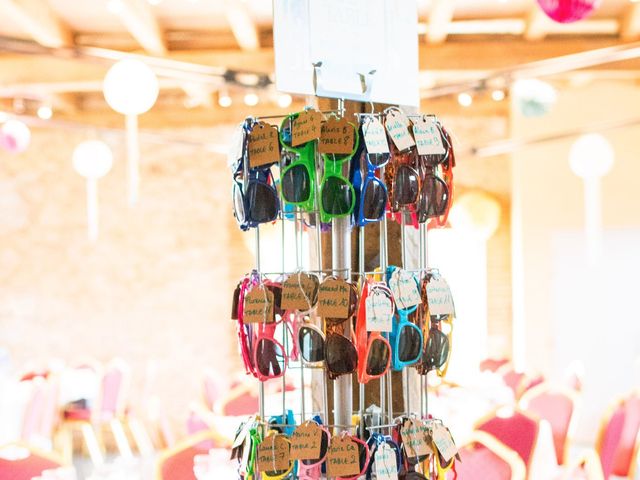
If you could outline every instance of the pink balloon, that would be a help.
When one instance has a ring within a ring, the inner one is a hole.
[[[559,23],[572,23],[583,19],[588,16],[600,6],[602,0],[537,0],[540,6],[548,17]]]

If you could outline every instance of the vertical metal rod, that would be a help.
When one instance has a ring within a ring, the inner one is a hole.
[[[365,260],[365,227],[363,226],[359,228],[358,237],[358,255],[359,265],[360,281],[359,288],[362,289],[366,280],[364,277],[364,272],[366,271]],[[365,385],[361,382],[359,385],[359,407],[360,431],[362,435],[364,431],[365,394]]]
[[[296,270],[300,270],[302,262],[302,230],[299,223],[300,211],[298,207],[296,207],[294,220],[295,224],[296,262]],[[301,424],[306,418],[306,392],[305,387],[304,364],[301,355],[299,359],[300,363],[301,396],[301,415],[302,413]]]
[[[286,239],[285,228],[284,214],[283,213],[281,223],[281,271],[284,272],[286,271],[285,252],[286,251],[285,246]],[[286,423],[286,371],[282,378],[282,413],[283,423]],[[282,334],[283,338],[282,344],[285,349],[284,355],[288,355],[289,350],[288,345],[287,329],[284,326]],[[284,203],[281,196],[281,206],[284,207]]]
[[[332,218],[332,265],[334,276],[346,279],[350,279],[351,275],[350,269],[351,263],[350,222],[349,217]],[[347,426],[351,425],[352,406],[352,375],[343,375],[334,381],[334,424]],[[351,335],[351,322],[345,322],[344,335],[349,339]]]
[[[410,389],[409,370],[406,366],[402,370],[402,377],[404,396],[404,410],[407,414],[411,414]],[[404,212],[401,216],[401,246],[402,268],[408,268],[407,260],[406,243],[406,230],[405,232],[406,222]]]
[[[421,268],[428,269],[428,229],[426,224],[422,224],[420,225],[421,253]],[[421,388],[424,394],[424,417],[427,418],[428,416],[428,376],[426,373],[423,377],[423,384]],[[425,319],[425,321],[429,321],[429,319]]]
[[[425,223],[419,223],[419,254],[418,258],[419,264],[419,269],[421,270],[421,275],[425,275],[422,271],[425,267],[424,256],[424,243],[423,232],[426,227]],[[420,417],[425,419],[425,375],[419,375],[420,381]],[[425,335],[428,333],[423,329],[423,334]],[[426,343],[427,338],[423,339]],[[427,321],[423,318],[423,322]]]
[[[259,273],[261,269],[260,239],[260,234],[259,225],[256,225],[255,230],[255,249],[256,265],[256,269]],[[264,420],[265,416],[265,395],[264,382],[259,382],[259,415],[261,420]]]
[[[380,378],[380,404],[383,421],[385,421],[385,413],[387,414],[386,419],[387,423],[392,423],[392,403],[388,401],[387,391],[390,387],[391,383],[391,371],[390,371]],[[385,278],[386,272],[388,265],[387,236],[387,218],[385,213],[380,224],[380,246],[379,250],[380,266],[383,279]],[[385,168],[384,165],[380,170],[380,178],[384,178]]]

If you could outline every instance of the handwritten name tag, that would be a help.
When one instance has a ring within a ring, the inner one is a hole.
[[[369,294],[365,300],[366,314],[366,330],[371,331],[388,332],[392,331],[393,305],[391,299],[386,295],[378,290],[374,289]]]
[[[339,437],[332,437],[326,462],[327,470],[327,477],[344,477],[355,476],[360,473],[358,445],[354,441],[347,437]]]
[[[315,460],[319,459],[321,454],[322,430],[316,423],[305,423],[296,428],[291,437],[291,445],[290,449],[291,455],[291,459],[300,460]]]
[[[259,323],[264,322],[269,323],[274,321],[274,300],[273,293],[262,285],[258,285],[248,292],[244,299],[243,320],[244,323]]]
[[[413,274],[402,269],[396,269],[392,274],[389,282],[389,286],[394,296],[398,308],[405,309],[422,303],[417,283]]]
[[[319,316],[327,318],[348,318],[349,313],[350,293],[350,288],[348,283],[343,280],[332,278],[328,278],[319,286],[318,301],[318,308],[317,312]]]
[[[423,116],[422,118],[417,120],[413,126],[413,131],[417,149],[420,155],[437,154],[445,155],[446,151],[442,141],[442,133],[434,117]]]
[[[297,146],[315,140],[319,139],[321,134],[321,129],[323,118],[322,114],[315,110],[309,110],[302,112],[294,119],[292,129],[292,135],[291,146]]]
[[[278,131],[276,127],[265,122],[259,122],[253,126],[249,136],[249,163],[252,168],[255,167],[279,162],[280,158],[278,135]]]
[[[317,300],[317,290],[319,282],[316,276],[303,273],[295,274],[288,277],[283,284],[281,304],[282,308],[286,310],[301,310],[305,311],[311,309]]]
[[[262,472],[270,472],[286,470],[289,468],[290,458],[289,443],[285,436],[281,434],[267,436],[258,446],[257,459],[258,469]]]
[[[408,456],[411,457],[416,457],[428,455],[434,452],[432,450],[429,446],[430,441],[429,428],[420,419],[407,419],[404,423],[401,429],[401,434],[404,446]]]
[[[356,132],[356,128],[344,118],[337,118],[331,115],[321,128],[321,134],[318,146],[318,152],[328,154],[349,154],[353,151]]]
[[[385,126],[392,140],[399,151],[407,150],[415,145],[415,141],[410,134],[408,129],[409,123],[405,115],[398,111],[392,110],[387,113],[385,120]]]
[[[441,425],[436,425],[433,430],[433,442],[436,447],[446,462],[455,456],[458,452],[457,448],[454,443],[450,431],[445,427]]]
[[[376,476],[377,480],[398,480],[396,457],[394,450],[386,443],[383,443],[376,449],[376,453],[374,457]]]
[[[386,133],[384,128],[380,121],[375,117],[365,117],[363,128],[364,140],[367,148],[367,152],[373,154],[382,154],[389,153],[389,147]]]
[[[427,285],[427,296],[429,307],[429,311],[430,315],[446,315],[455,314],[455,310],[453,300],[450,289],[446,281],[442,276],[437,278],[431,278]]]

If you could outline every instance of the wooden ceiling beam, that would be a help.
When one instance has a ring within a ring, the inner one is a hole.
[[[13,23],[19,26],[30,38],[43,45],[49,47],[56,47],[67,46],[73,43],[73,36],[71,32],[54,13],[45,0],[0,0],[0,14],[8,18]]]
[[[149,3],[145,0],[112,0],[114,13],[119,16],[123,24],[144,50],[153,55],[158,56],[164,56],[167,52],[167,44],[161,28]]]
[[[620,38],[623,40],[635,40],[640,38],[640,3],[635,2],[628,5],[623,16],[620,21]]]
[[[444,43],[447,37],[449,32],[449,25],[453,18],[455,10],[455,2],[452,0],[435,0],[431,9],[427,23],[426,38],[429,43],[434,44]]]

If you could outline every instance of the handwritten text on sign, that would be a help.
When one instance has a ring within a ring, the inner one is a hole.
[[[280,159],[278,132],[276,127],[264,122],[258,122],[252,129],[249,135],[249,163],[251,167],[255,167],[272,163],[277,163]]]
[[[437,278],[431,278],[427,285],[427,296],[430,315],[446,315],[455,314],[453,299],[448,285],[445,279],[441,277]]]
[[[420,155],[437,154],[444,155],[446,152],[442,140],[442,135],[439,127],[433,117],[424,116],[413,124],[413,131],[417,149]]]
[[[296,428],[291,437],[291,459],[302,460],[315,460],[319,459],[321,455],[322,429],[317,425],[313,423],[305,423]]]
[[[319,282],[316,276],[303,273],[295,274],[288,277],[283,284],[281,304],[282,308],[286,310],[301,310],[305,311],[311,309],[316,300],[318,284]]]
[[[371,154],[382,154],[389,153],[389,147],[386,133],[384,128],[378,119],[374,117],[365,117],[363,126],[364,140],[367,148],[367,152]]]
[[[244,300],[243,319],[244,323],[258,323],[265,322],[269,323],[274,321],[274,302],[273,293],[262,285],[254,287],[245,297]]]
[[[431,448],[429,446],[429,428],[420,419],[409,419],[404,422],[401,431],[401,435],[408,457],[417,457],[427,455],[433,453]]]
[[[327,468],[327,477],[346,477],[358,475],[360,473],[358,444],[349,438],[337,436],[332,438],[326,462]]]
[[[345,281],[333,278],[328,278],[319,286],[318,303],[318,315],[327,318],[348,318],[349,314],[350,292],[349,284]]]
[[[383,443],[376,449],[376,453],[374,458],[377,480],[398,480],[396,457],[394,450],[387,443]]]
[[[297,118],[293,121],[291,146],[296,146],[301,145],[310,141],[317,140],[320,136],[323,117],[321,113],[315,110],[309,110],[300,113]]]
[[[392,331],[393,305],[391,299],[386,295],[378,290],[374,289],[367,296],[365,303],[366,311],[366,331],[373,331],[388,332]]]
[[[395,298],[398,308],[406,309],[422,303],[421,297],[414,274],[401,269],[396,269],[392,274],[389,282],[389,286]]]
[[[408,122],[405,115],[400,112],[391,110],[387,115],[385,121],[385,126],[392,140],[399,151],[407,150],[415,145],[414,140],[410,134],[408,128]]]
[[[338,118],[331,116],[322,126],[320,140],[318,144],[318,152],[328,154],[350,154],[354,147],[356,128],[344,118]]]
[[[289,443],[285,436],[281,434],[269,435],[262,441],[258,447],[257,457],[258,469],[263,472],[270,472],[288,470],[290,461]]]
[[[440,453],[446,462],[447,462],[457,454],[457,449],[454,443],[450,431],[445,427],[440,425],[434,426],[433,435],[433,442]]]

